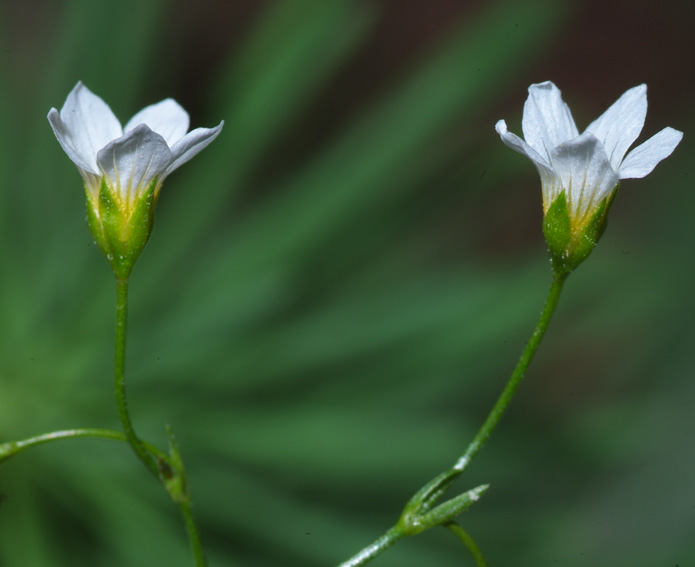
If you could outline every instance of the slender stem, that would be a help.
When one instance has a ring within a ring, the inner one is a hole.
[[[127,326],[128,286],[128,280],[117,279],[116,325],[115,340],[114,387],[116,403],[123,430],[127,440],[136,455],[140,460],[156,478],[160,478],[159,469],[155,460],[145,447],[141,440],[137,437],[130,418],[127,405],[125,378],[125,361]]]
[[[185,471],[177,447],[171,458],[158,451],[152,451],[149,445],[139,439],[135,432],[128,412],[125,382],[125,359],[127,324],[128,279],[117,279],[116,327],[115,340],[114,387],[117,407],[126,439],[137,456],[148,469],[162,484],[182,514],[195,562],[196,567],[206,567],[206,561],[199,534],[193,514],[185,476]],[[169,446],[173,450],[174,446]]]
[[[136,455],[165,488],[182,515],[195,562],[196,567],[205,567],[207,563],[194,517],[183,464],[177,443],[169,430],[171,456],[149,443],[138,438],[135,432],[128,412],[125,382],[125,357],[127,324],[128,281],[117,279],[116,329],[115,338],[114,389],[119,416],[124,431],[96,428],[79,428],[56,431],[35,436],[27,439],[0,444],[0,463],[26,449],[35,446],[62,439],[93,437],[114,440],[128,443]]]
[[[98,438],[115,440],[127,443],[128,441],[124,432],[114,430],[97,428],[76,428],[74,429],[62,430],[43,434],[22,440],[0,444],[0,462],[9,458],[28,448],[63,439],[80,438]],[[169,457],[155,446],[146,442],[142,442],[146,449],[161,459],[168,461]]]
[[[458,538],[462,541],[471,554],[476,563],[476,567],[487,567],[487,563],[480,549],[470,535],[459,525],[455,522],[450,522],[444,525],[448,529]]]
[[[43,434],[22,440],[4,443],[0,444],[0,463],[16,455],[26,449],[58,440],[78,438],[95,438],[108,439],[128,443],[127,435],[120,431],[98,428],[75,428],[66,430],[61,430]],[[199,533],[193,514],[191,502],[186,488],[182,497],[174,500],[182,515],[195,561],[196,567],[203,567],[207,565]],[[161,462],[165,463],[185,479],[185,471],[180,467],[176,467],[169,456],[154,445],[142,440],[142,445]]]
[[[479,431],[464,453],[454,465],[454,469],[462,472],[482,448],[503,416],[540,344],[557,305],[564,285],[565,278],[555,277],[551,286],[546,301],[534,330],[521,355],[519,360],[499,398]]]
[[[358,567],[367,563],[393,545],[401,539],[405,537],[405,534],[398,526],[394,526],[371,544],[363,549],[351,558],[340,564],[338,567]]]
[[[567,276],[555,276],[536,326],[519,359],[503,391],[477,434],[464,453],[457,461],[453,467],[442,473],[418,491],[408,503],[406,509],[417,510],[416,514],[428,511],[444,493],[482,448],[503,415],[522,379],[545,333],[559,300]],[[365,564],[407,535],[400,522],[370,545],[345,562],[341,563],[338,567],[357,567]],[[467,546],[480,566],[485,564],[482,555],[473,541],[461,528],[452,528],[448,521],[446,524]]]
[[[189,498],[184,502],[177,503],[177,504],[182,515],[188,536],[196,567],[206,567],[207,564],[205,555],[196,522],[193,513],[191,504]]]

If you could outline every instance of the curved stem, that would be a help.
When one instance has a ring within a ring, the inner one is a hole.
[[[16,455],[26,449],[58,440],[80,438],[93,438],[108,439],[128,443],[127,435],[120,431],[98,428],[75,428],[47,433],[18,441],[8,442],[0,444],[0,463]],[[206,567],[206,560],[198,530],[193,514],[187,491],[183,491],[183,499],[174,499],[182,515],[194,557],[196,567]],[[141,441],[144,447],[161,462],[165,463],[185,479],[185,473],[178,463],[173,463],[168,455],[155,446],[145,441]]]
[[[186,480],[185,470],[178,449],[170,432],[170,448],[172,452],[171,458],[158,451],[149,450],[150,445],[140,440],[136,434],[128,413],[125,382],[125,359],[127,326],[128,280],[117,278],[116,328],[115,339],[114,387],[117,407],[126,440],[140,460],[164,487],[182,514],[195,562],[196,567],[206,567],[206,561],[197,526],[194,518]]]
[[[542,340],[559,300],[563,288],[566,275],[554,277],[545,303],[533,332],[524,349],[503,391],[480,429],[462,456],[458,459],[453,467],[445,471],[421,488],[406,505],[405,511],[417,515],[425,513],[431,509],[482,448],[503,416]],[[356,567],[366,564],[399,540],[409,535],[399,521],[396,525],[369,546],[365,548],[350,559],[340,564],[339,567]],[[480,551],[467,533],[455,524],[447,522],[443,523],[464,542],[480,566],[485,564]]]
[[[159,468],[155,460],[145,447],[141,440],[137,437],[128,412],[127,404],[125,378],[125,361],[127,326],[128,286],[128,280],[117,279],[116,325],[115,340],[114,387],[116,403],[123,430],[127,441],[139,459],[158,480],[160,476]]]
[[[0,462],[9,458],[29,448],[58,440],[77,438],[97,438],[114,440],[127,443],[128,441],[125,434],[120,431],[98,428],[73,428],[75,429],[61,430],[43,434],[22,440],[0,444]],[[158,458],[168,461],[169,459],[168,455],[153,445],[143,441],[143,444],[147,450]]]
[[[476,563],[476,567],[487,567],[487,563],[480,549],[470,535],[459,525],[455,522],[450,522],[444,525],[448,529],[459,539],[462,541],[471,554]]]
[[[196,567],[205,567],[207,564],[205,555],[196,522],[193,513],[189,498],[185,502],[177,503],[178,506],[183,518],[194,559]]]
[[[383,535],[349,559],[339,565],[338,567],[358,567],[367,563],[393,545],[401,539],[405,537],[405,533],[396,525]]]
[[[520,357],[504,389],[481,428],[462,456],[458,460],[453,468],[457,471],[463,471],[482,448],[503,416],[542,340],[559,300],[564,285],[565,277],[555,277],[551,286],[544,306],[542,310],[535,328]]]

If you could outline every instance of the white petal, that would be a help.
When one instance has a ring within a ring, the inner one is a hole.
[[[52,108],[49,112],[47,117],[55,135],[61,146],[73,163],[81,170],[92,173],[97,173],[96,162],[91,159],[87,156],[83,157],[82,153],[76,149],[71,132],[63,122],[57,109]]]
[[[643,143],[632,150],[626,157],[619,169],[619,175],[621,179],[630,178],[642,178],[649,174],[659,162],[669,156],[680,142],[684,133],[669,127],[667,127]]]
[[[577,138],[559,146],[552,152],[552,161],[554,169],[565,191],[571,216],[576,219],[581,219],[588,213],[592,212],[617,184],[619,180],[617,175],[613,170],[602,145],[593,134],[586,132]]]
[[[184,137],[189,127],[189,115],[181,106],[172,99],[166,99],[158,103],[148,106],[143,109],[130,119],[124,128],[125,133],[129,131],[141,124],[146,124],[152,130],[162,136],[170,147]]]
[[[551,82],[530,85],[529,94],[524,106],[522,128],[525,140],[536,151],[549,161],[551,151],[557,146],[578,136],[578,132],[569,108],[562,100],[561,91]]]
[[[104,175],[108,177],[112,185],[123,200],[129,203],[157,177],[162,178],[164,172],[171,161],[171,152],[166,142],[161,135],[154,132],[146,125],[139,125],[120,138],[110,143],[98,153],[98,160],[99,166]]]
[[[524,141],[516,135],[508,131],[506,123],[504,120],[500,120],[495,124],[495,129],[500,136],[502,140],[507,146],[532,160],[537,167],[549,170],[550,166],[549,162]]]
[[[628,149],[639,136],[645,121],[647,110],[647,85],[642,84],[627,91],[596,120],[589,125],[587,131],[592,132],[603,145],[607,155],[615,171],[619,170],[620,164]]]
[[[224,124],[224,120],[216,127],[211,129],[203,128],[198,128],[190,132],[182,139],[171,148],[172,156],[172,161],[163,176],[166,176],[199,153],[219,135]]]
[[[82,84],[78,82],[67,98],[59,114],[56,109],[51,109],[48,116],[49,121],[59,142],[70,158],[78,167],[92,173],[98,173],[97,162],[97,152],[113,140],[121,136],[123,132],[120,123],[106,103]]]

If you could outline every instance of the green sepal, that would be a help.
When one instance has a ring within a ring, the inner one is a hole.
[[[560,195],[550,206],[544,218],[543,229],[551,260],[552,267],[556,277],[564,278],[575,269],[590,255],[606,228],[608,211],[614,201],[617,191],[617,186],[609,196],[601,201],[589,220],[577,234],[572,234],[570,218],[564,190]]]
[[[143,249],[152,231],[154,218],[155,190],[158,182],[154,179],[146,190],[140,195],[131,210],[122,210],[103,178],[94,211],[92,199],[87,196],[87,217],[88,225],[97,245],[109,261],[116,276],[120,279],[127,279],[136,261]]]
[[[107,258],[112,253],[105,237],[97,205],[95,208],[87,187],[85,187],[85,193],[87,205],[87,222],[89,230],[93,238],[95,243],[100,250]]]
[[[566,274],[570,272],[569,265],[569,252],[572,239],[571,222],[565,192],[563,191],[550,206],[543,219],[543,231],[550,255],[553,271],[558,275],[562,273]]]
[[[608,199],[606,197],[600,204],[590,219],[575,238],[572,251],[569,256],[569,271],[573,270],[577,267],[590,255],[604,231],[605,230],[607,206]]]
[[[618,192],[620,185],[618,184],[613,190],[610,194],[602,203],[602,206],[605,202],[604,217],[603,221],[599,224],[596,236],[596,243],[599,240],[605,231],[607,224],[607,217],[608,213],[614,202]]]

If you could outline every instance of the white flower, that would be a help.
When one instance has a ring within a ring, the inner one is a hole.
[[[127,122],[123,128],[107,104],[79,81],[67,98],[60,112],[53,107],[48,114],[48,119],[59,142],[70,159],[75,163],[84,179],[89,198],[95,206],[103,180],[123,211],[132,211],[139,196],[155,182],[155,199],[164,178],[181,165],[192,158],[214,140],[221,131],[223,122],[213,129],[199,128],[188,133],[189,117],[186,111],[172,99],[167,99],[143,109]]]
[[[96,243],[105,255],[119,279],[127,279],[152,230],[155,204],[163,181],[170,173],[197,154],[215,139],[222,129],[223,122],[213,129],[199,128],[187,133],[190,116],[171,98],[142,109],[123,127],[105,102],[79,82],[69,95],[61,111],[51,108],[48,119],[59,142],[68,156],[76,165],[85,182],[88,226]]]
[[[524,105],[522,128],[525,140],[509,132],[504,120],[498,121],[495,128],[506,145],[531,159],[541,174],[544,214],[561,193],[565,192],[572,233],[576,234],[584,228],[603,201],[610,196],[621,179],[643,177],[650,173],[659,162],[671,154],[682,138],[682,132],[667,127],[625,155],[628,149],[638,137],[644,124],[647,110],[646,85],[642,84],[627,91],[580,135],[567,105],[563,102],[560,90],[550,81],[529,86],[529,98]]]

